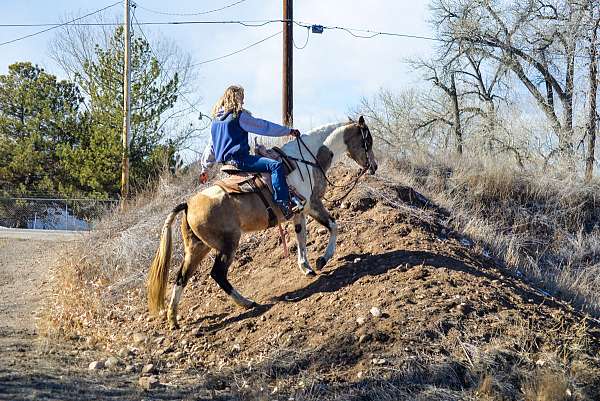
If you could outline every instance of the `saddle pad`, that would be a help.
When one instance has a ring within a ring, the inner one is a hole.
[[[216,181],[215,184],[228,193],[237,194],[248,193],[252,193],[256,192],[255,187],[262,188],[267,187],[270,193],[273,191],[270,176],[267,174],[247,173],[241,172],[238,174],[233,174],[221,180]],[[253,180],[256,185],[251,185]],[[256,182],[260,179],[260,183]]]

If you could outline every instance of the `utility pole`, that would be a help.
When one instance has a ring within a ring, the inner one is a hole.
[[[283,124],[289,126],[293,126],[293,21],[293,0],[283,0],[283,83],[282,87],[283,91],[282,104]]]
[[[130,50],[130,0],[124,0],[124,15],[125,19],[124,26],[124,50],[123,105],[123,122],[122,145],[122,164],[121,187],[121,208],[124,208],[125,202],[129,195],[129,157],[130,129],[130,101],[131,79],[130,63],[131,59]]]

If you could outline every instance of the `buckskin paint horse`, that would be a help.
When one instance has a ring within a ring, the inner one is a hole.
[[[147,283],[149,311],[154,315],[164,310],[164,300],[172,249],[171,226],[177,214],[182,211],[181,228],[184,245],[184,257],[178,272],[167,312],[167,316],[170,328],[177,329],[177,309],[183,290],[194,271],[211,249],[218,251],[210,275],[223,290],[239,305],[248,309],[258,305],[243,296],[228,282],[227,274],[243,232],[259,231],[269,228],[269,217],[265,206],[256,193],[250,193],[231,195],[218,186],[214,185],[194,195],[186,202],[175,207],[165,220],[161,234],[160,243],[149,271]],[[325,253],[316,260],[316,269],[322,269],[333,255],[336,247],[337,226],[335,220],[324,206],[322,200],[329,181],[326,174],[329,167],[346,154],[363,168],[363,172],[375,173],[377,165],[372,149],[373,139],[362,115],[357,122],[352,121],[324,126],[289,142],[281,148],[286,154],[297,160],[297,167],[287,178],[289,184],[306,199],[304,210],[293,217],[297,241],[298,266],[305,275],[316,275],[308,260],[306,245],[306,213],[329,230],[329,240]],[[277,218],[283,222],[283,217],[278,207],[274,207]]]

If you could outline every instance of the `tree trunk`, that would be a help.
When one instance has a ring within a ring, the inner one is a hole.
[[[590,55],[589,74],[589,83],[590,87],[589,91],[588,116],[588,120],[586,126],[586,134],[588,141],[585,174],[585,181],[588,182],[592,179],[595,159],[596,122],[597,90],[597,35],[598,25],[600,22],[600,17],[595,18],[595,22],[590,39],[590,46],[589,51]],[[591,20],[594,20],[594,7],[592,4],[590,8]]]
[[[455,80],[454,72],[451,75],[451,84],[450,95],[452,103],[454,119],[454,132],[456,140],[456,149],[458,154],[462,156],[463,150],[463,144],[462,131],[460,117],[460,112],[458,103],[458,99]]]

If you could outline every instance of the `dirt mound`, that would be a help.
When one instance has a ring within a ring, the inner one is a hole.
[[[516,271],[508,272],[470,240],[448,228],[448,213],[429,202],[427,198],[407,187],[378,178],[367,177],[338,208],[331,207],[340,227],[335,257],[315,278],[304,277],[296,266],[295,251],[286,260],[276,230],[245,236],[228,276],[242,294],[261,304],[248,312],[237,308],[208,275],[212,261],[206,260],[186,287],[180,306],[180,331],[169,332],[164,322],[150,319],[146,311],[143,287],[130,289],[127,296],[116,301],[107,297],[107,309],[96,311],[91,324],[79,326],[77,338],[86,343],[103,342],[110,353],[119,353],[134,361],[154,363],[168,382],[181,383],[193,376],[203,378],[203,384],[216,390],[227,389],[249,399],[267,394],[294,396],[298,399],[350,398],[373,399],[397,399],[411,395],[411,399],[459,399],[467,394],[512,399],[540,395],[544,391],[557,391],[569,399],[591,399],[600,393],[599,325],[574,311],[571,307],[530,286]],[[325,250],[328,237],[313,220],[308,225],[308,248],[312,264]],[[336,182],[345,182],[353,176],[342,168],[335,173]],[[341,189],[328,194],[332,199],[344,193]],[[170,274],[173,279],[178,261],[173,261]],[[291,223],[287,229],[293,235]]]

